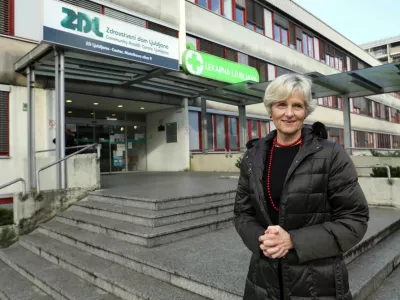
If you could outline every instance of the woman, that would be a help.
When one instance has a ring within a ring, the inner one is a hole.
[[[244,299],[255,300],[317,299],[330,300],[336,299],[347,300],[352,299],[349,287],[347,271],[342,254],[357,244],[365,234],[369,217],[368,206],[364,195],[358,183],[354,165],[340,144],[328,141],[325,126],[321,123],[316,123],[311,127],[303,126],[304,119],[316,108],[311,93],[311,81],[302,75],[286,74],[275,79],[267,88],[263,102],[276,127],[268,136],[252,143],[244,156],[241,167],[234,210],[235,214],[235,226],[244,243],[253,254],[250,263],[244,295]]]

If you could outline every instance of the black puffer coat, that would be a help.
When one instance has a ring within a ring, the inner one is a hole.
[[[271,223],[267,209],[263,185],[263,176],[266,157],[277,131],[271,132],[268,136],[254,143],[254,147],[248,150],[243,158],[234,209],[235,215],[235,226],[244,243],[253,253],[250,263],[246,284],[244,300],[278,300],[280,296],[280,287],[277,268],[281,266],[284,300],[348,300],[353,299],[349,290],[347,269],[343,260],[343,253],[357,244],[365,234],[369,217],[368,206],[364,195],[358,183],[356,171],[352,161],[340,144],[326,140],[323,124],[319,123],[320,128],[314,123],[313,128],[305,126],[302,131],[303,137],[303,145],[294,160],[288,172],[281,196],[279,225],[290,234],[294,247],[283,259],[276,260],[265,257],[259,247],[259,238]]]

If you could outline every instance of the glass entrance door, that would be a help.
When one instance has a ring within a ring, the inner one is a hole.
[[[100,172],[103,173],[110,172],[111,168],[110,159],[111,155],[110,154],[110,130],[109,126],[105,125],[99,125],[95,126],[95,133],[96,141],[101,147],[100,168]]]
[[[126,171],[126,154],[127,156],[126,147],[126,141],[125,126],[112,125],[110,128],[110,143],[111,165],[111,172],[117,172]]]

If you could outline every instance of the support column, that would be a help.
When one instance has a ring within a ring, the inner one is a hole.
[[[179,61],[181,65],[182,63],[183,52],[186,50],[186,0],[179,0],[179,27]]]
[[[202,137],[202,149],[203,153],[207,153],[208,147],[208,133],[207,114],[207,100],[201,97],[199,97],[201,102],[201,111]]]
[[[55,86],[56,108],[56,125],[57,123],[56,132],[56,160],[58,161],[65,157],[65,93],[65,87],[64,64],[64,53],[60,50],[55,50]],[[66,173],[65,162],[62,162],[56,165],[56,173],[57,189],[62,189],[66,187]]]
[[[59,53],[60,61],[60,65],[59,69],[60,73],[59,82],[59,101],[60,114],[59,125],[60,143],[60,157],[61,159],[65,157],[65,142],[66,144],[65,135],[65,78],[65,62],[64,53],[61,49]],[[66,171],[66,161],[60,162],[61,170],[61,188],[67,188]]]
[[[246,151],[247,135],[247,126],[246,109],[245,105],[240,105],[238,106],[239,112],[239,118],[240,138],[240,150],[241,152],[245,152]]]
[[[343,103],[344,124],[344,144],[347,152],[350,156],[352,153],[352,149],[347,149],[352,147],[351,138],[351,123],[350,106],[349,97],[344,95],[342,95]]]
[[[186,155],[185,156],[185,160],[181,169],[184,170],[190,170],[190,161],[191,157],[190,148],[190,139],[189,110],[189,104],[188,97],[187,99],[186,97],[182,99],[182,103],[181,106],[183,110],[184,118],[184,138],[183,143],[184,141],[184,147]]]
[[[27,152],[28,168],[28,188],[31,190],[36,188],[36,170],[35,147],[35,103],[34,99],[35,77],[34,70],[28,67],[27,72],[27,80],[28,116],[27,124],[28,146]]]

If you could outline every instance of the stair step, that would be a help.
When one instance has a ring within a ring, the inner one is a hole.
[[[233,211],[234,199],[227,199],[225,200],[199,204],[189,206],[163,210],[152,210],[136,208],[129,206],[93,201],[81,201],[72,206],[69,210],[71,210],[95,215],[133,223],[146,226],[155,227],[162,226],[195,219],[207,216]]]
[[[178,270],[169,264],[171,263],[170,255],[175,251],[169,249],[168,244],[157,248],[150,249],[124,241],[115,239],[107,235],[94,233],[66,224],[53,220],[45,224],[41,224],[38,231],[43,234],[108,260],[112,261],[136,271],[163,281],[176,286],[212,299],[225,300],[239,300],[243,297],[228,292],[218,287],[218,283],[212,277],[209,282],[205,282],[185,270],[184,263],[176,263],[181,266]],[[239,279],[244,282],[247,260],[243,259],[243,268],[238,268],[243,271],[243,278]],[[193,257],[193,263],[198,264],[192,253],[187,253],[187,257]],[[204,249],[192,250],[201,254]],[[180,252],[174,255],[179,262]],[[190,239],[196,239],[199,237],[194,237]],[[178,248],[185,248],[179,245]],[[209,272],[215,273],[212,269]]]
[[[45,293],[10,267],[0,260],[0,299],[15,300],[55,300]]]
[[[86,300],[90,299],[103,300],[118,300],[118,298],[108,293],[81,279],[77,276],[55,264],[54,264],[24,248],[20,244],[16,244],[6,249],[0,250],[0,258],[7,264],[23,276],[48,294],[56,299],[69,300]]]
[[[366,299],[369,300],[399,300],[400,298],[400,267],[398,266],[393,273],[386,278],[383,283],[376,292],[371,295],[371,296]]]
[[[348,265],[348,269],[351,289],[352,291],[354,300],[364,300],[376,290],[376,288],[380,286],[385,279],[400,263],[400,229],[398,231],[389,236],[371,249],[356,259]]]
[[[55,216],[57,221],[82,228],[97,233],[101,233],[136,244],[148,247],[152,247],[172,242],[191,236],[197,235],[228,226],[232,225],[233,214],[232,212],[220,214],[215,216],[209,216],[174,224],[153,228],[146,226],[131,223],[93,215],[74,211],[65,211]]]
[[[206,298],[200,296],[173,286],[164,282],[142,274],[126,267],[115,263],[56,240],[37,232],[27,235],[20,239],[21,245],[34,252],[39,254],[50,261],[61,265],[69,271],[79,276],[83,279],[108,291],[123,299],[129,300],[135,298],[153,300],[205,300]]]
[[[108,194],[103,191],[99,192],[93,192],[88,194],[88,200],[108,203],[134,207],[152,210],[158,210],[171,209],[179,207],[185,207],[187,206],[218,201],[235,198],[236,191],[232,190],[232,191],[221,192],[199,195],[195,196],[179,197],[160,199],[153,199],[140,197],[136,197],[114,196],[112,194]]]

